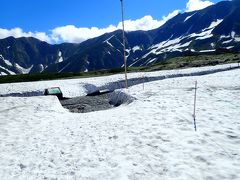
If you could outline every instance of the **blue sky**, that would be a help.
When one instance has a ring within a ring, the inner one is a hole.
[[[115,30],[122,26],[118,23],[121,21],[120,6],[120,0],[56,0],[1,0],[0,33],[0,38],[4,38],[11,35],[16,37],[27,36],[32,36],[52,43],[65,42],[79,42],[98,35]],[[125,20],[127,20],[126,25],[127,30],[146,30],[153,29],[163,24],[167,20],[174,16],[178,13],[203,8],[219,1],[220,0],[211,0],[207,1],[203,0],[169,0],[165,1],[161,0],[123,0],[125,5]]]

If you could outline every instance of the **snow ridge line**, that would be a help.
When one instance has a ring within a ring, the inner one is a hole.
[[[172,74],[170,75],[164,75],[152,77],[144,77],[134,78],[128,79],[128,85],[129,87],[140,84],[148,82],[156,81],[161,80],[173,78],[185,77],[194,76],[199,76],[212,74],[220,72],[232,70],[240,68],[238,65],[234,66],[231,65],[230,67],[221,68],[217,69],[205,70],[197,72],[187,73]],[[117,89],[121,89],[125,88],[125,80],[119,80],[121,81],[111,82],[110,82],[105,85],[98,87],[98,89],[99,91],[109,89],[107,90],[113,91]]]

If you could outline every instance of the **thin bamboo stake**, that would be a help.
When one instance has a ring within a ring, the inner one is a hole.
[[[143,82],[143,91],[145,89],[144,85],[145,81],[145,76],[143,74],[142,78]]]
[[[196,103],[197,89],[197,81],[195,81],[195,89],[194,102],[194,110],[193,114],[194,122],[194,127],[195,131],[197,131],[196,122]]]
[[[127,74],[127,68],[126,57],[126,53],[125,38],[125,34],[124,19],[124,11],[123,0],[119,0],[121,1],[121,5],[122,19],[122,29],[123,43],[124,58],[125,75],[125,85],[126,89],[128,89],[128,85]]]

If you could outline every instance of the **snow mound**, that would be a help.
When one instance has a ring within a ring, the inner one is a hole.
[[[81,86],[83,87],[86,94],[90,94],[98,91],[99,88],[96,86],[92,84],[85,83]]]
[[[124,92],[119,90],[117,90],[113,92],[110,98],[110,102],[109,102],[110,104],[115,106],[119,106],[123,104],[129,104],[135,100],[137,98],[135,98]]]

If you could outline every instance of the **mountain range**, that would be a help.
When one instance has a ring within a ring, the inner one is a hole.
[[[126,44],[127,66],[132,67],[147,66],[174,57],[190,55],[211,54],[229,52],[240,52],[240,0],[234,0],[232,1],[223,1],[201,10],[190,12],[181,13],[169,20],[163,25],[157,29],[146,31],[134,31],[125,33],[126,39]],[[27,37],[18,38],[10,37],[0,40],[0,75],[21,74],[47,72],[79,72],[106,69],[119,68],[123,66],[123,54],[122,33],[121,29],[83,42],[79,44],[67,43],[52,45],[34,38],[25,38]]]

